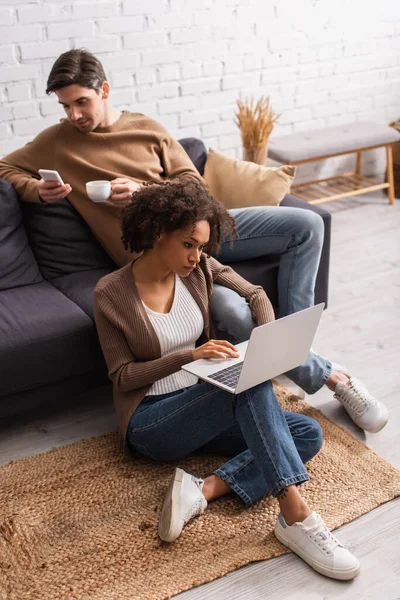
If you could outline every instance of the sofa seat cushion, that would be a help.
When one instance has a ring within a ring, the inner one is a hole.
[[[97,241],[87,224],[66,198],[56,203],[46,205],[25,202],[21,203],[25,225],[31,247],[35,255],[44,278],[50,280],[56,277],[81,271],[106,268],[111,270],[117,268],[114,263]]]
[[[65,379],[70,376],[88,372],[102,363],[94,322],[76,305],[48,282],[40,283],[0,292],[0,396],[38,387]]]
[[[111,272],[111,269],[99,269],[95,270],[78,272],[52,279],[51,283],[66,296],[81,308],[90,318],[94,320],[93,303],[93,291],[100,278]]]
[[[15,287],[28,285],[42,281],[42,277],[32,251],[29,246],[27,236],[24,228],[20,206],[17,194],[11,184],[0,178],[0,290],[10,289]]]

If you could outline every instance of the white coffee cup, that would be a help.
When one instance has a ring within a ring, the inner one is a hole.
[[[86,190],[89,197],[92,201],[97,202],[103,202],[107,200],[110,196],[111,192],[111,185],[110,181],[102,180],[95,181],[91,181],[86,183]]]

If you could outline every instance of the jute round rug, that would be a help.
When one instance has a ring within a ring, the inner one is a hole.
[[[234,497],[226,497],[211,504],[205,513],[187,526],[179,540],[170,546],[157,538],[157,522],[165,491],[173,468],[171,464],[161,465],[139,458],[126,463],[120,453],[117,433],[83,441],[0,467],[0,600],[163,600],[190,588],[212,580],[252,561],[267,559],[282,554],[285,550],[272,533],[277,514],[277,501],[267,497],[248,510]],[[276,388],[282,406],[288,410],[302,412],[316,418],[323,426],[325,443],[321,451],[307,466],[312,480],[301,487],[310,505],[323,516],[329,527],[335,528],[352,520],[400,494],[400,472],[313,408],[280,387]],[[210,473],[225,459],[199,454],[179,463],[184,469],[200,477]]]

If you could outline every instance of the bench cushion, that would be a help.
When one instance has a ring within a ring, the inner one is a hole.
[[[287,164],[299,161],[355,151],[359,149],[382,145],[395,142],[400,140],[400,133],[391,127],[379,124],[367,122],[355,122],[357,123],[311,131],[306,131],[271,139],[269,143],[268,157],[276,161]]]

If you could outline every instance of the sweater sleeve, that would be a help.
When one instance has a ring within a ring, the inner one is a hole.
[[[250,283],[234,271],[231,267],[223,265],[211,257],[206,259],[211,270],[212,276],[214,282],[233,290],[248,301],[253,318],[258,325],[264,324],[269,322],[275,320],[274,309],[269,299],[264,290],[261,286],[254,285]]]
[[[175,177],[182,176],[192,178],[198,181],[203,181],[205,186],[205,183],[200,175],[186,152],[179,142],[173,138],[165,128],[161,124],[157,123],[157,132],[160,136],[161,157],[161,161],[163,168],[166,177]]]
[[[157,381],[180,370],[183,365],[193,361],[192,350],[183,350],[158,359],[142,362],[137,361],[132,353],[122,329],[118,324],[117,308],[111,301],[103,290],[95,290],[94,297],[94,315],[101,346],[108,369],[108,374],[115,388],[123,393],[151,385]],[[136,325],[132,322],[131,326]]]
[[[11,183],[22,200],[29,202],[39,202],[38,186],[40,178],[38,171],[40,168],[49,169],[53,169],[54,143],[55,135],[59,128],[59,124],[42,131],[33,141],[18,149],[3,158],[0,162],[0,177]]]

